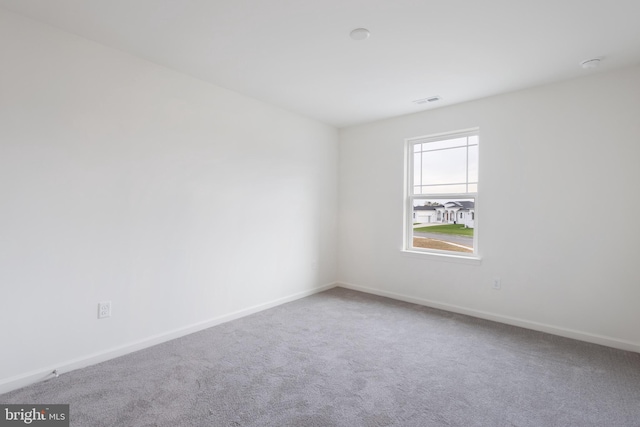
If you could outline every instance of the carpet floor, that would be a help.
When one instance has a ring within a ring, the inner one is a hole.
[[[83,369],[0,396],[0,403],[69,403],[72,427],[284,426],[462,426],[466,427],[535,426],[617,427],[640,426],[640,354],[600,346],[343,289],[337,288]]]

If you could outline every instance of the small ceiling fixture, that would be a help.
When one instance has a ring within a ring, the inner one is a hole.
[[[431,97],[424,98],[422,99],[414,100],[413,103],[418,104],[423,104],[440,101],[442,97],[438,96],[433,96]]]
[[[599,66],[601,61],[601,58],[594,58],[586,60],[585,60],[580,63],[581,67],[584,69],[590,69],[595,68]]]
[[[358,41],[367,39],[370,35],[370,31],[364,28],[358,28],[356,29],[355,29],[350,32],[350,36],[353,40],[357,40]]]

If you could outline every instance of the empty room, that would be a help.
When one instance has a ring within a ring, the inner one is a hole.
[[[629,0],[557,1],[271,0],[0,0],[0,426],[150,427],[259,426],[640,427],[640,24],[640,2]]]

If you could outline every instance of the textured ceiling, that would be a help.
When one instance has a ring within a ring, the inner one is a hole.
[[[640,63],[640,0],[544,0],[530,1],[494,0],[140,0],[0,0],[1,7],[210,82],[335,126],[341,127],[419,111],[634,64]],[[371,30],[371,37],[363,41],[352,41],[348,33],[359,26]],[[587,71],[579,67],[580,61],[593,57],[605,58],[599,68]],[[442,101],[425,105],[414,105],[412,100],[441,95]]]

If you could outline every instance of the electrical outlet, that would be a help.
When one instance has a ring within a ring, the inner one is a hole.
[[[501,278],[497,277],[493,279],[493,283],[492,288],[495,290],[500,290],[501,288]]]
[[[111,301],[106,301],[98,303],[98,319],[106,318],[111,317]]]

